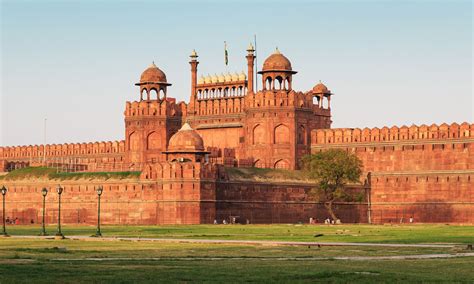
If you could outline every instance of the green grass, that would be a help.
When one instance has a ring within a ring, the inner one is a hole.
[[[257,282],[261,283],[276,282],[361,282],[366,283],[407,282],[461,282],[472,283],[474,279],[474,258],[470,257],[451,259],[421,260],[333,260],[334,256],[356,256],[405,255],[459,252],[459,249],[393,248],[356,247],[315,247],[265,246],[204,244],[167,243],[116,241],[38,240],[8,238],[0,240],[0,283],[136,283],[217,282]],[[320,261],[310,258],[326,258]],[[86,260],[93,257],[101,260]],[[126,258],[119,261],[112,258]]]
[[[20,169],[14,170],[3,176],[1,178],[5,180],[17,180],[37,178],[41,177],[50,179],[55,180],[64,180],[93,179],[107,180],[108,179],[115,179],[138,178],[141,172],[137,171],[113,172],[85,172],[69,173],[63,172],[57,173],[56,168],[38,167],[27,167]]]
[[[418,243],[449,243],[470,244],[474,243],[474,226],[434,225],[407,225],[399,226],[377,225],[337,225],[333,226],[321,225],[283,225],[186,225],[150,226],[118,226],[108,225],[102,226],[103,236],[141,237],[164,238],[213,239],[236,240],[263,240],[296,241],[341,242],[399,243],[413,244]],[[63,226],[63,232],[67,235],[92,235],[95,231],[95,226]],[[7,230],[12,235],[37,235],[40,230],[40,226],[8,226]],[[50,225],[47,230],[53,234],[56,228]],[[323,234],[319,237],[313,237],[317,234]]]
[[[256,181],[279,182],[297,182],[314,183],[314,181],[310,179],[307,173],[303,171],[299,170],[270,169],[264,168],[226,168],[226,171],[229,176],[230,180],[245,180]]]

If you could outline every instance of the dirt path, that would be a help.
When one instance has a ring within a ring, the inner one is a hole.
[[[65,258],[51,259],[51,261],[95,261],[99,262],[108,261],[159,261],[163,260],[168,261],[176,260],[181,261],[212,261],[235,260],[259,260],[282,261],[309,261],[332,260],[366,261],[371,260],[397,260],[420,259],[436,259],[449,258],[470,257],[474,257],[474,252],[472,253],[437,254],[410,255],[388,256],[353,256],[355,257],[348,256],[326,257],[165,257],[143,258],[83,258],[69,259]]]
[[[235,240],[198,239],[182,239],[160,238],[112,237],[104,237],[100,238],[85,236],[67,236],[67,239],[77,240],[112,241],[140,241],[161,242],[184,243],[193,243],[216,244],[235,244],[258,245],[291,246],[358,246],[381,247],[391,247],[395,248],[400,247],[423,248],[452,248],[460,245],[450,244],[393,244],[371,243],[322,242],[307,242],[285,241]],[[44,237],[40,236],[12,236],[12,238],[37,239],[54,239],[54,236],[48,236]]]

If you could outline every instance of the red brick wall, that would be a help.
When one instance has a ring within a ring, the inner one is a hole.
[[[474,223],[474,124],[464,123],[460,125],[454,123],[450,125],[444,124],[440,126],[422,126],[363,129],[339,129],[317,130],[312,133],[312,152],[333,148],[340,148],[357,154],[364,164],[364,173],[372,172],[371,184],[372,218],[373,222],[380,223],[406,221],[411,217],[420,222]]]

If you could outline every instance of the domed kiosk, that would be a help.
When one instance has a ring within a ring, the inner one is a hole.
[[[326,85],[324,85],[321,81],[316,85],[314,86],[312,90],[313,94],[322,94],[324,95],[331,94],[330,90],[328,89]]]
[[[167,87],[172,85],[167,82],[166,74],[160,69],[153,62],[148,68],[143,71],[140,77],[140,81],[134,85],[140,86],[140,100],[151,100],[155,99],[158,100],[162,100],[166,99]]]
[[[319,83],[314,86],[312,90],[313,96],[313,102],[319,106],[317,107],[325,107],[330,108],[330,104],[331,96],[334,94],[326,87],[328,86],[324,85],[321,81]],[[326,98],[327,103],[323,104],[325,99]]]
[[[173,162],[201,162],[205,161],[205,156],[211,152],[205,151],[204,144],[202,137],[186,122],[177,133],[176,133],[170,138],[169,143],[168,150],[164,152],[167,156],[167,160]]]
[[[292,79],[292,75],[297,73],[297,71],[293,71],[291,63],[287,57],[285,56],[276,48],[275,52],[271,55],[264,61],[262,71],[257,72],[262,75],[263,90],[291,90]]]

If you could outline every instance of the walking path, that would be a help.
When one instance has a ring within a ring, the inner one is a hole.
[[[99,262],[106,261],[161,261],[171,261],[175,260],[186,261],[212,261],[235,260],[260,260],[283,261],[288,261],[292,260],[301,261],[335,260],[367,261],[368,260],[396,260],[419,259],[434,259],[447,258],[470,257],[474,257],[474,252],[472,253],[464,253],[442,254],[433,254],[411,255],[385,256],[345,256],[323,257],[164,257],[142,258],[83,258],[69,259],[65,258],[51,259],[51,261],[95,261]]]
[[[348,243],[340,242],[309,242],[287,241],[276,241],[254,240],[230,240],[208,239],[183,239],[161,238],[122,237],[101,237],[101,238],[86,236],[67,236],[67,239],[77,240],[112,241],[140,241],[161,242],[184,243],[222,244],[233,244],[256,245],[292,246],[359,246],[382,247],[401,247],[424,248],[452,248],[460,245],[450,244],[404,244],[382,243],[354,243],[346,242]],[[54,236],[12,236],[12,238],[37,239],[54,239]]]

